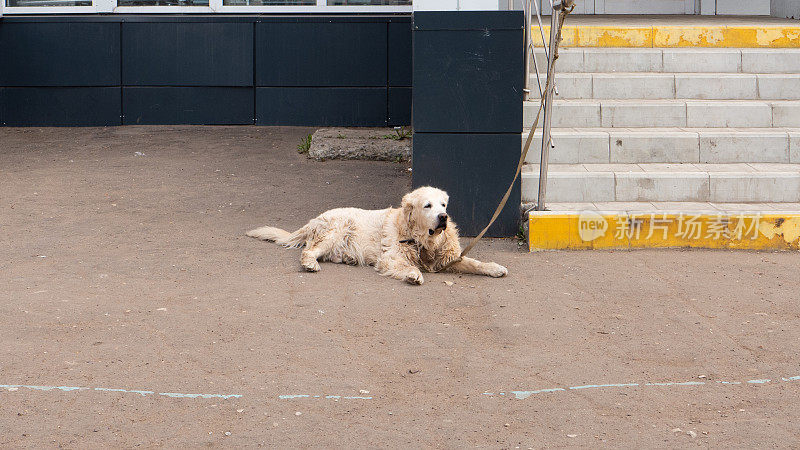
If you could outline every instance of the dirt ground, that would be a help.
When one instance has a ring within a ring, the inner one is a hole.
[[[484,240],[474,256],[506,265],[511,273],[503,279],[430,273],[421,287],[378,276],[374,269],[325,264],[317,275],[300,272],[297,252],[245,237],[245,230],[268,224],[294,228],[326,209],[339,206],[378,208],[397,203],[410,184],[407,166],[390,162],[308,161],[294,148],[310,129],[237,127],[127,127],[99,129],[0,129],[0,415],[0,447],[198,447],[203,446],[529,448],[554,447],[798,447],[800,431],[800,339],[800,255],[793,253],[702,251],[566,252],[528,254],[513,240]]]

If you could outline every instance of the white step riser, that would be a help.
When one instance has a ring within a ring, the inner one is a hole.
[[[800,73],[800,49],[697,49],[667,48],[633,49],[591,48],[562,48],[559,52],[559,58],[556,63],[556,73],[573,72],[660,72],[671,73],[694,72],[757,73]],[[538,47],[534,53],[536,63],[540,72],[546,72],[546,60],[542,49]],[[535,70],[532,60],[531,70]]]
[[[800,100],[800,74],[718,74],[615,73],[560,73],[556,75],[557,98],[568,99],[712,99],[735,100]],[[534,96],[540,95],[535,73],[531,78],[531,90]],[[547,76],[542,74],[539,79],[543,88]]]
[[[739,163],[800,163],[800,131],[767,130],[749,131],[739,131],[702,129],[697,131],[672,131],[650,130],[646,131],[564,130],[553,130],[555,148],[551,148],[549,162],[555,164],[680,163],[711,163],[716,164]],[[539,164],[541,152],[541,129],[535,133],[526,163]],[[523,145],[528,136],[527,131],[522,138]]]
[[[719,128],[740,127],[747,128],[800,127],[800,101],[739,101],[661,100],[640,101],[634,100],[563,100],[554,102],[552,126],[556,128],[578,127],[583,128],[597,127],[612,128],[659,128],[668,127]],[[538,102],[525,102],[523,110],[523,127],[531,127],[538,107]]]
[[[738,203],[761,202],[800,202],[800,173],[785,172],[771,173],[714,173],[692,172],[656,173],[634,172],[617,173],[611,172],[553,172],[548,175],[547,192],[547,202],[715,202]],[[533,202],[537,201],[538,173],[524,173],[522,179],[522,202]]]

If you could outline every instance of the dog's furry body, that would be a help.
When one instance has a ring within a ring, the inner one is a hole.
[[[372,265],[383,275],[404,280],[413,284],[423,284],[422,272],[438,271],[460,256],[461,249],[456,226],[444,212],[448,198],[446,192],[430,187],[423,187],[403,196],[401,208],[389,208],[381,210],[366,210],[354,208],[339,208],[330,210],[311,220],[297,231],[289,232],[278,228],[266,226],[247,232],[248,236],[273,242],[291,248],[305,247],[301,256],[301,265],[307,270],[313,272],[320,270],[318,260],[355,265]],[[467,257],[449,267],[447,271],[478,274],[499,277],[507,274],[506,268],[495,263],[484,263]]]

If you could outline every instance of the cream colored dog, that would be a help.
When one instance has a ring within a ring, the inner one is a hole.
[[[446,192],[432,187],[421,187],[405,195],[399,208],[389,208],[381,210],[366,210],[354,208],[339,208],[330,210],[309,221],[305,226],[292,233],[278,228],[266,226],[248,232],[247,236],[274,242],[288,248],[305,247],[301,255],[301,264],[307,271],[314,272],[321,270],[318,260],[355,265],[373,265],[380,274],[407,281],[412,284],[424,283],[422,272],[436,272],[458,258],[461,252],[457,228],[447,215],[446,209],[449,198]],[[507,274],[507,268],[493,262],[487,263],[464,257],[462,261],[449,266],[448,271],[501,277]]]

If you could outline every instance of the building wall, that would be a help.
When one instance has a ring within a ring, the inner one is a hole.
[[[410,124],[411,110],[411,29],[410,16],[381,16],[56,16],[3,17],[0,29],[0,124],[8,126],[97,126],[131,124],[241,124],[329,126],[378,126]]]

